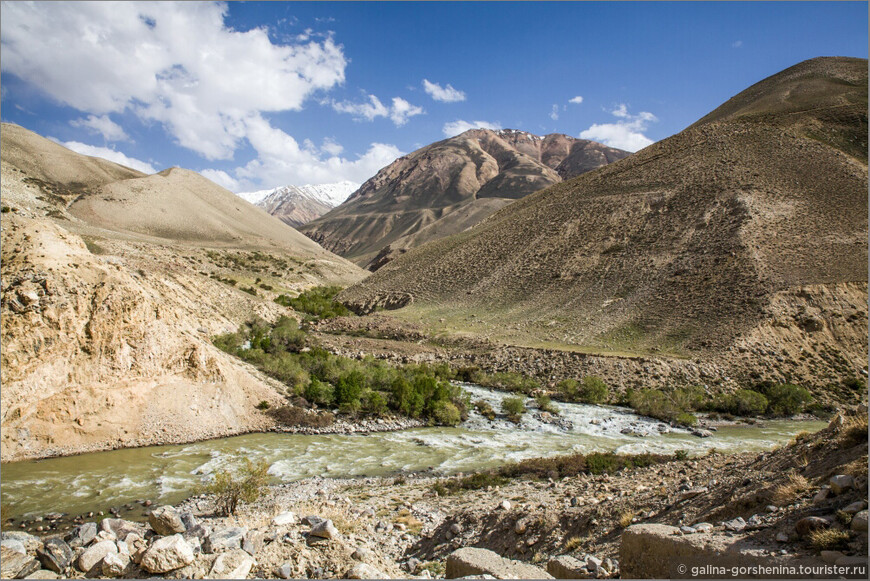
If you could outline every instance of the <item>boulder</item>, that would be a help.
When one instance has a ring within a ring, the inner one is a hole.
[[[590,577],[586,568],[586,563],[576,558],[569,555],[562,555],[550,560],[547,564],[547,572],[557,579],[580,579]]]
[[[198,526],[198,521],[192,513],[188,511],[186,511],[179,514],[179,516],[187,531]]]
[[[734,532],[741,532],[746,528],[747,524],[741,516],[737,518],[723,523],[726,530]]]
[[[101,569],[103,576],[112,578],[122,576],[125,572],[131,561],[129,556],[126,554],[119,554],[112,553],[103,558]]]
[[[801,537],[805,537],[815,530],[826,529],[830,527],[831,522],[821,517],[810,516],[800,519],[795,525],[795,530]]]
[[[389,577],[371,565],[364,563],[357,563],[346,572],[344,578],[349,579],[388,579]]]
[[[850,526],[851,530],[859,532],[868,532],[868,510],[865,509],[858,512],[853,516]]]
[[[249,531],[245,536],[242,545],[242,549],[252,556],[254,556],[264,547],[264,533],[260,531]]]
[[[39,562],[31,556],[17,552],[5,546],[0,547],[0,578],[6,579],[19,578],[30,574],[40,569]]]
[[[843,512],[854,515],[862,510],[866,507],[866,503],[860,500],[855,502],[851,503],[842,509]]]
[[[207,553],[216,553],[236,549],[240,549],[245,536],[249,530],[243,527],[228,527],[230,528],[218,529],[212,532],[205,540],[203,544],[203,551]]]
[[[148,517],[148,521],[152,528],[158,535],[167,536],[177,533],[185,533],[186,527],[175,508],[171,506],[162,506],[152,510]]]
[[[14,531],[0,533],[0,539],[5,540],[16,540],[20,542],[28,553],[34,552],[42,545],[42,541],[37,537],[26,532]]]
[[[117,547],[114,541],[105,540],[96,543],[90,547],[79,557],[77,565],[80,570],[86,574],[92,571],[103,559],[107,555],[113,553],[117,553]]]
[[[98,531],[96,523],[92,522],[88,522],[76,527],[70,534],[67,540],[71,548],[86,547],[95,540]]]
[[[446,561],[446,572],[445,577],[453,579],[467,576],[488,574],[501,579],[549,579],[553,578],[550,574],[538,567],[517,561],[507,559],[490,550],[478,548],[462,548],[448,555]]]
[[[73,559],[73,552],[69,545],[63,540],[59,538],[46,539],[42,548],[37,550],[37,557],[45,568],[61,574],[69,567]]]
[[[850,475],[836,475],[831,477],[828,484],[835,495],[839,495],[847,490],[855,487],[855,483],[854,478]]]
[[[144,525],[123,519],[117,518],[107,518],[100,522],[100,530],[110,533],[117,539],[124,539],[129,533],[134,533],[144,538],[147,530]]]
[[[331,520],[326,520],[315,525],[311,528],[310,535],[313,536],[328,539],[336,539],[340,537],[340,534],[334,525]]]
[[[276,569],[276,574],[277,578],[284,579],[293,579],[293,567],[292,563],[288,562],[282,565]]]
[[[359,547],[351,554],[352,558],[358,561],[366,562],[372,559],[374,555],[372,551],[364,547]]]
[[[209,579],[245,579],[256,562],[246,551],[239,549],[233,549],[228,551],[220,553],[214,562],[208,576]]]
[[[194,555],[191,547],[179,533],[171,536],[160,538],[149,547],[142,557],[140,566],[147,571],[153,573],[163,573],[174,570],[189,564],[194,560]]]
[[[0,547],[5,547],[16,552],[23,554],[27,554],[27,551],[23,544],[19,541],[14,539],[5,539],[0,542]]]
[[[272,524],[276,526],[281,526],[297,524],[298,520],[297,516],[293,512],[289,511],[285,511],[276,516],[272,520]]]
[[[29,574],[21,578],[28,579],[59,579],[60,577],[58,574],[52,571],[44,569],[40,569]]]
[[[705,487],[694,487],[680,492],[678,500],[683,501],[687,500],[708,492],[708,489]]]
[[[303,517],[301,521],[304,524],[310,526],[314,526],[327,520],[318,516],[312,515],[308,515],[310,516]]]
[[[679,535],[676,527],[660,524],[636,524],[625,529],[622,534],[620,546],[619,571],[620,578],[691,578],[692,567],[710,566],[727,568],[756,566],[815,567],[825,564],[818,559],[793,553],[784,554],[772,553],[770,548],[758,544],[751,538],[743,539],[721,533],[698,535]]]
[[[818,506],[822,504],[827,500],[831,493],[831,488],[828,486],[823,486],[814,496],[812,501],[814,505]]]

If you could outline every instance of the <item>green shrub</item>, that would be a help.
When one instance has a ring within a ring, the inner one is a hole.
[[[448,401],[441,400],[435,403],[433,407],[432,416],[437,424],[448,426],[454,426],[460,423],[461,419],[461,415],[459,410],[455,405]]]
[[[335,400],[337,404],[355,404],[359,406],[360,401],[360,396],[365,385],[365,376],[360,371],[354,370],[339,377],[335,387]]]
[[[676,460],[680,461],[684,461],[688,459],[688,453],[685,449],[681,449],[676,451],[675,450],[674,456]]]
[[[522,416],[526,411],[526,408],[523,397],[507,397],[503,399],[501,404],[502,412],[506,414],[509,420],[515,423],[520,423]]]
[[[780,384],[768,387],[765,394],[768,400],[768,404],[767,413],[775,416],[787,416],[797,414],[803,411],[805,408],[813,399],[809,391],[802,387],[789,384]]]
[[[588,376],[583,378],[582,384],[579,388],[578,397],[579,401],[591,404],[599,404],[605,401],[608,396],[608,388],[604,381],[595,376]]]
[[[592,474],[601,474],[614,472],[616,470],[620,463],[614,453],[594,453],[586,456],[586,463],[587,471]]]
[[[265,460],[254,463],[249,459],[245,459],[245,465],[235,470],[239,474],[235,477],[231,471],[221,470],[215,473],[213,480],[205,487],[205,492],[215,495],[216,512],[220,515],[225,516],[234,515],[240,502],[253,502],[257,499],[268,482],[268,471],[269,465]]]
[[[538,408],[542,411],[547,412],[554,415],[558,415],[560,411],[558,407],[552,402],[549,396],[545,395],[540,395],[535,398]]]
[[[264,400],[263,400],[257,404],[256,408],[260,410],[267,410],[271,407],[268,401]]]
[[[342,304],[335,300],[335,296],[343,289],[337,286],[320,286],[308,290],[293,298],[283,294],[274,299],[276,303],[292,308],[297,311],[305,314],[307,319],[313,320],[320,319],[326,319],[341,316],[348,316],[352,313]]]
[[[697,425],[698,421],[696,416],[690,413],[686,412],[681,412],[674,417],[674,421],[679,424],[686,426],[693,426]]]
[[[376,415],[384,415],[388,409],[387,404],[387,400],[381,392],[369,389],[363,392],[361,399],[363,411]]]
[[[330,406],[335,402],[334,389],[330,384],[321,381],[316,378],[312,378],[310,382],[304,391],[304,397],[310,402],[316,405],[325,406]]]
[[[231,354],[235,354],[244,342],[242,336],[238,333],[229,333],[212,337],[212,343],[221,350]]]
[[[556,384],[556,388],[563,398],[569,401],[576,401],[579,396],[579,384],[576,380],[568,378],[562,380]]]
[[[495,419],[496,413],[488,402],[484,400],[479,400],[473,403],[475,409],[483,416],[491,421]]]
[[[270,336],[271,347],[275,350],[279,350],[297,352],[305,346],[306,338],[305,332],[299,329],[297,321],[289,317],[281,316],[271,331]]]
[[[766,410],[769,404],[767,398],[762,394],[753,390],[743,389],[738,391],[734,394],[735,408],[735,413],[742,416],[763,414]]]

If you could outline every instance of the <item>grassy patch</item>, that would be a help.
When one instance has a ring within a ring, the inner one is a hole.
[[[822,529],[813,531],[809,534],[809,540],[812,547],[818,550],[838,550],[847,548],[850,537],[849,532],[835,529]]]
[[[812,488],[809,482],[804,476],[794,473],[790,473],[785,482],[777,486],[774,490],[772,496],[773,502],[779,505],[791,504],[808,492]]]
[[[292,298],[287,295],[281,295],[276,298],[275,302],[284,306],[292,308],[298,312],[303,313],[307,320],[319,320],[332,318],[340,316],[348,316],[352,314],[344,305],[335,300],[336,295],[343,289],[338,286],[319,286],[304,292],[297,296]]]

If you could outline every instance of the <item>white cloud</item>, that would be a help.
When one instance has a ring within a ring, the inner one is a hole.
[[[576,104],[581,104],[583,101],[583,97],[579,95],[574,97],[569,100],[569,103]]]
[[[738,40],[734,42],[731,44],[732,48],[741,48],[743,44],[743,42],[742,40]]]
[[[392,101],[393,103],[390,115],[391,119],[396,126],[401,126],[407,123],[409,118],[424,113],[424,111],[422,107],[412,105],[404,99],[395,96]]]
[[[465,101],[466,97],[465,93],[454,88],[449,84],[442,88],[439,83],[433,83],[424,78],[423,85],[425,92],[431,96],[434,100],[444,102],[454,102]]]
[[[498,123],[492,123],[484,121],[474,121],[470,122],[462,120],[456,120],[456,121],[445,123],[442,129],[443,133],[446,137],[453,137],[471,129],[484,129],[497,130],[501,129],[501,125]]]
[[[90,115],[86,118],[81,118],[70,121],[70,125],[87,129],[90,133],[96,133],[102,135],[108,141],[128,141],[129,137],[121,126],[114,122],[106,115],[100,116]]]
[[[55,138],[48,137],[53,141],[71,150],[84,155],[102,158],[125,166],[147,174],[153,174],[158,172],[150,163],[134,158],[129,157],[121,152],[109,148],[94,146],[75,141],[62,142]]]
[[[625,104],[620,104],[610,113],[620,120],[614,123],[594,124],[579,134],[579,138],[597,141],[608,146],[634,152],[655,142],[643,134],[647,129],[649,124],[659,120],[652,113],[646,112],[641,112],[636,115],[632,115]]]
[[[294,44],[273,44],[265,27],[242,32],[226,27],[227,4],[215,2],[54,2],[4,3],[0,31],[2,42],[2,70],[34,84],[59,102],[97,116],[129,110],[144,120],[162,123],[179,144],[209,159],[230,159],[246,134],[246,119],[268,112],[299,110],[309,95],[342,84],[347,63],[342,48],[331,39],[300,41]]]
[[[557,104],[553,104],[555,105],[552,105],[551,113],[549,115],[552,120],[558,120],[559,118],[559,108]]]
[[[368,101],[360,103],[352,103],[347,101],[330,103],[334,110],[341,113],[347,113],[353,115],[355,120],[360,121],[364,120],[371,121],[379,117],[389,117],[397,127],[407,123],[410,117],[424,113],[423,108],[412,105],[407,101],[398,97],[392,98],[392,107],[387,107],[374,95],[368,95]]]
[[[392,144],[372,143],[366,153],[354,159],[338,156],[343,148],[332,140],[324,140],[324,144],[319,148],[309,141],[300,144],[291,136],[280,129],[274,127],[263,117],[253,117],[245,121],[245,131],[252,146],[258,153],[258,158],[229,172],[208,169],[200,172],[207,177],[235,192],[267,189],[290,184],[294,185],[332,183],[345,180],[361,183],[375,175],[379,170],[392,162],[404,153]]]
[[[239,182],[223,170],[206,169],[199,172],[202,175],[213,182],[233,192],[239,191]]]

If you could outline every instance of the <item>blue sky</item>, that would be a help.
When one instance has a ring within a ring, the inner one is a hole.
[[[557,132],[634,150],[678,132],[747,86],[813,56],[868,56],[867,2],[626,3],[612,2],[421,3],[233,2],[11,3],[1,5],[2,117],[90,155],[100,155],[150,171],[177,165],[193,169],[238,192],[290,184],[364,181],[398,156],[472,126],[521,129],[539,134]]]

